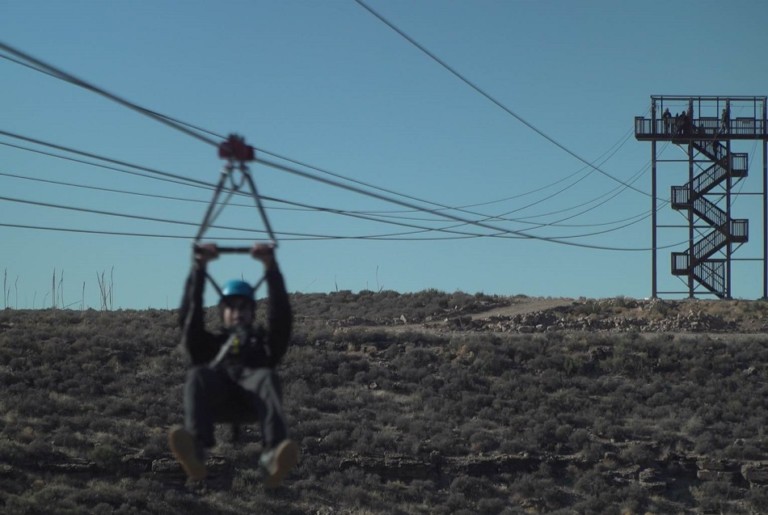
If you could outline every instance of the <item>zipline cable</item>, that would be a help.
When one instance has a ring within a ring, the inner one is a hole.
[[[28,147],[0,141],[0,145],[51,157],[136,176],[143,178],[162,181],[211,191],[215,188],[215,184],[193,179],[122,161],[58,145],[0,130],[0,134],[33,142],[40,145],[49,146],[67,152],[123,166],[146,171],[152,175],[127,170]],[[271,209],[277,209],[332,212],[341,214],[374,216],[371,220],[384,222],[375,216],[397,219],[406,219],[419,221],[440,222],[445,220],[432,218],[402,217],[385,214],[390,211],[372,210],[343,210],[298,203],[262,195],[262,199],[280,204],[292,204],[296,207],[289,207],[271,206]],[[492,216],[497,220],[540,226],[553,224],[546,224],[539,222],[529,222],[528,219],[569,210],[571,207],[540,215],[532,215],[521,218],[505,218],[500,215]],[[622,219],[600,224],[555,224],[566,226],[585,227],[623,223],[627,219]],[[87,188],[87,185],[77,185],[40,179],[29,179],[78,187]],[[117,193],[133,194],[132,192],[121,190],[112,190]],[[174,200],[191,200],[177,197],[163,197]],[[242,207],[252,207],[252,205],[240,204],[231,204]],[[110,191],[110,189],[91,187],[105,191]],[[420,210],[408,210],[408,212],[424,212]],[[209,203],[209,201],[194,200],[201,203]],[[22,178],[26,177],[2,174]],[[150,197],[153,195],[143,194]]]
[[[110,216],[127,218],[139,220],[199,227],[199,224],[177,220],[173,220],[143,215],[135,215],[80,207],[70,206],[39,201],[2,196],[0,196],[0,201],[4,201],[72,211]],[[502,237],[492,234],[481,234],[437,228],[420,228],[424,231],[432,231],[445,232],[470,237]],[[268,234],[270,231],[236,227],[210,225],[209,227],[221,229],[237,231],[254,232]],[[311,234],[291,232],[282,232],[285,234],[296,236],[315,236]],[[400,224],[396,222],[386,221],[380,221],[383,223]],[[344,238],[341,236],[333,236],[337,238]]]
[[[218,148],[219,143],[197,133],[180,124],[176,123],[174,119],[145,108],[117,96],[50,65],[0,41],[0,50],[8,52],[30,63],[39,68],[73,84],[98,94],[122,105],[152,118],[180,131]],[[577,155],[523,119],[468,80],[377,13],[360,0],[355,0],[361,5],[405,38],[473,88],[533,130],[573,156],[608,177],[621,183],[626,184]],[[262,159],[255,160],[270,167],[340,187],[389,202],[397,203],[403,206],[418,209],[418,207],[354,187],[325,179]],[[530,236],[518,231],[512,231],[491,226],[482,222],[469,221],[453,216],[429,210],[432,214],[494,230],[501,234],[515,234],[521,237],[587,248],[602,248],[607,250],[607,247],[589,245],[562,241],[551,238]],[[645,195],[649,195],[631,186],[626,186]]]
[[[75,149],[6,131],[0,129],[0,134],[25,141],[86,157],[145,171],[154,175],[173,179],[208,189],[215,189],[214,184],[159,170],[122,161]],[[376,198],[389,202],[398,203],[395,199],[390,199],[386,197],[353,187],[348,187],[335,181],[321,180],[322,182]],[[446,215],[436,209],[432,210],[410,204],[403,204],[416,211],[428,213],[441,219],[448,218],[465,223],[472,223],[464,219]],[[18,146],[0,142],[1,144],[26,150],[31,150]],[[31,151],[47,155],[51,154],[38,150]],[[478,216],[488,217],[489,215],[478,214]],[[67,157],[62,158],[82,162]],[[314,178],[312,174],[305,174],[309,177]],[[306,173],[296,171],[300,174]],[[119,169],[109,168],[118,171]]]
[[[218,147],[220,142],[215,141],[187,128],[190,124],[180,124],[173,118],[142,107],[74,76],[0,41],[0,50],[7,52],[31,64],[35,67],[48,74],[62,79],[70,83],[102,96],[128,108],[150,117],[157,121],[210,145]]]
[[[31,64],[0,54],[1,57],[15,63],[64,81],[84,88],[106,97],[123,105],[140,112],[207,143],[218,146],[218,143],[207,138],[200,136],[197,132],[208,134],[223,140],[224,136],[203,128],[138,105],[123,99],[102,89],[92,85],[6,44],[0,43],[0,48],[12,53],[34,64]],[[439,204],[414,197],[337,174],[266,150],[257,148],[261,152],[283,160],[368,187],[414,200],[439,206],[445,209],[453,210],[457,208]],[[589,162],[584,161],[589,167],[601,171]],[[530,194],[550,186],[546,186],[528,193]],[[524,193],[518,195],[514,198],[528,194]]]
[[[436,231],[438,228],[425,227],[404,222],[397,222],[390,219],[401,219],[401,217],[388,216],[381,218],[363,212],[344,210],[308,204],[265,195],[261,195],[262,200],[278,204],[283,204],[293,207],[271,206],[270,209],[309,212],[321,212],[353,217],[371,221],[391,224],[421,229],[410,234],[414,234],[428,231]],[[129,190],[96,186],[85,184],[32,177],[10,173],[0,172],[0,176],[28,181],[67,187],[155,199],[202,204],[210,204],[209,200],[142,192]],[[599,227],[621,223],[649,214],[644,212],[625,218],[601,223],[587,224],[540,223],[526,222],[514,219],[499,219],[505,221],[524,223],[540,226],[546,225],[556,227]],[[229,203],[234,207],[240,207],[253,208],[250,204]],[[140,175],[141,177],[153,180],[165,181],[166,179],[149,176]],[[183,185],[193,187],[202,187],[195,185]],[[101,165],[85,162],[96,166]],[[123,170],[116,169],[114,170],[124,172]],[[431,219],[427,221],[439,221]]]
[[[37,139],[6,131],[0,129],[0,135],[22,140],[39,145],[48,147],[86,157],[144,171],[153,174],[182,181],[186,183],[191,183],[207,187],[213,187],[213,184],[172,173],[160,171],[146,166],[137,165],[120,160],[105,157],[95,154],[47,142]],[[40,150],[33,150],[7,143],[0,142],[0,145],[4,145],[47,155],[52,155]],[[77,161],[71,158],[58,156],[52,156]]]
[[[41,226],[25,224],[16,224],[0,222],[0,227],[40,230],[48,231],[105,235],[118,236],[159,238],[188,240],[191,238],[186,235],[173,235],[96,230]],[[313,236],[309,237],[283,237],[282,241],[304,241],[337,240],[343,239],[348,240],[362,239],[363,240],[386,241],[435,241],[469,239],[472,237],[462,237],[458,236],[452,237],[418,238],[420,239],[404,238],[383,238],[318,236]],[[252,238],[238,237],[217,236],[212,238],[216,240],[227,241],[252,241]],[[675,248],[688,243],[688,239],[677,243],[657,247],[658,250],[662,250]],[[636,249],[626,249],[624,250],[636,252],[653,250],[649,248],[640,248]]]
[[[198,226],[195,223],[141,215],[137,215],[57,204],[10,197],[0,196],[0,201],[4,201],[57,209],[139,220],[189,226]],[[443,232],[458,235],[467,238],[482,238],[486,237],[509,238],[519,238],[522,236],[511,236],[505,233],[493,234],[480,234],[454,230],[450,228],[421,228],[423,232]],[[414,233],[396,233],[387,235],[359,236],[317,235],[306,233],[286,232],[281,233],[291,236],[332,238],[339,239],[382,239]],[[210,225],[208,227],[227,230],[268,234],[270,231],[237,227]],[[612,230],[607,230],[584,235],[587,236],[603,234]],[[581,237],[581,235],[561,236],[561,239]],[[384,223],[398,224],[396,222],[390,222],[384,221]],[[626,224],[623,228],[632,224]]]
[[[78,86],[103,96],[129,108],[137,111],[207,143],[219,147],[218,143],[197,133],[202,132],[222,138],[222,136],[208,130],[143,107],[108,92],[8,45],[0,42],[0,49],[7,51],[33,64],[32,65],[1,55],[0,56],[17,63]],[[324,173],[369,187],[414,200],[438,206],[444,209],[454,210],[456,208],[428,201],[369,184],[292,160],[267,151],[261,151],[284,160],[312,168]],[[415,42],[410,41],[449,70],[497,104],[494,99],[465,79],[451,68]],[[588,166],[619,182],[622,182],[588,161],[576,156]],[[372,10],[371,12],[397,31],[402,32]],[[488,215],[459,210],[477,216],[487,217]],[[524,123],[530,126],[529,124],[507,109],[500,105],[502,107]],[[550,138],[532,126],[530,127],[544,136]],[[358,2],[365,8],[371,10],[364,3]],[[406,39],[411,40],[406,34],[401,33]]]
[[[535,235],[526,234],[522,231],[515,231],[487,226],[498,232],[491,234],[470,233],[454,230],[458,227],[471,224],[465,223],[446,227],[432,228],[392,221],[379,219],[369,216],[346,213],[342,211],[323,208],[317,210],[322,210],[337,214],[388,224],[417,229],[416,231],[353,237],[358,239],[367,238],[389,238],[395,236],[419,234],[426,232],[441,232],[469,237],[530,238],[558,242],[562,240],[586,237],[603,234],[624,228],[647,218],[651,214],[644,213],[637,219],[622,226],[597,232],[582,234],[547,238]],[[28,200],[6,197],[0,197],[1,200],[47,207],[105,215],[168,223],[188,225],[196,225],[191,223],[145,216],[111,212]],[[244,231],[255,231],[248,228],[211,226],[224,229]],[[309,236],[317,236],[305,233],[285,233],[290,235]],[[337,238],[343,238],[343,236],[331,236]],[[13,177],[11,174],[0,174]],[[470,225],[483,225],[474,223]],[[627,219],[632,220],[637,217]],[[581,244],[577,246],[585,246]]]
[[[370,7],[362,0],[355,0],[358,4],[405,39],[410,43],[478,93],[516,119],[524,125],[563,151],[607,177],[621,184],[625,184],[628,188],[650,198],[651,194],[627,184],[619,178],[615,177],[587,160],[565,146],[526,120],[506,106],[501,102],[486,92],[422,45],[376,11]]]
[[[378,218],[371,215],[367,215],[331,208],[323,207],[262,195],[262,200],[290,205],[295,207],[282,209],[299,209],[309,212],[322,212],[388,224],[418,229],[410,232],[379,235],[371,235],[371,237],[379,237],[398,236],[439,231],[439,229]],[[168,200],[206,204],[211,203],[206,200],[195,199],[173,196],[145,193],[112,188],[108,188],[29,177],[19,175],[0,172],[0,176],[63,186],[113,193]],[[243,204],[229,204],[239,207],[247,207],[251,208],[254,206]],[[271,207],[276,210],[280,207]]]
[[[531,239],[566,245],[599,250],[610,250],[623,251],[629,249],[623,248],[562,241],[557,239],[531,235],[518,231],[496,227],[485,223],[466,219],[447,213],[443,213],[407,202],[387,197],[377,193],[364,190],[360,188],[321,177],[280,164],[272,162],[256,156],[254,161],[269,167],[333,186],[412,209],[420,210],[436,216],[453,220],[465,224],[472,225],[495,231],[494,235],[513,234],[526,239]],[[48,144],[36,139],[18,135],[6,131],[0,130],[0,134],[12,137],[18,137],[26,141],[51,146],[60,150],[66,150],[63,146]],[[152,173],[198,183],[207,184],[201,181],[195,181],[181,176],[141,167]],[[94,154],[78,151],[79,154],[98,159],[100,158]],[[125,166],[133,166],[122,161],[114,160],[109,161]]]
[[[496,235],[504,234],[515,235],[525,239],[537,240],[546,242],[590,249],[624,251],[631,250],[627,248],[614,247],[564,241],[558,239],[526,234],[520,231],[506,229],[485,223],[466,219],[447,213],[439,213],[434,210],[424,208],[405,201],[389,198],[373,192],[365,191],[360,188],[321,177],[277,163],[266,160],[257,156],[254,161],[269,167],[295,175],[358,193],[413,209],[419,209],[429,213],[459,222],[495,231]]]

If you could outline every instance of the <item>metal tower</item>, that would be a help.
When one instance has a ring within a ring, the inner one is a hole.
[[[728,96],[670,96],[652,95],[651,100],[650,118],[635,117],[635,138],[640,141],[652,141],[652,298],[662,294],[686,294],[691,298],[710,295],[725,299],[732,298],[731,284],[733,253],[749,240],[749,220],[732,216],[731,208],[734,197],[750,193],[736,193],[733,187],[748,175],[748,153],[732,152],[732,142],[739,140],[757,140],[762,142],[762,202],[763,256],[757,260],[762,262],[763,298],[768,298],[768,170],[766,97]],[[686,291],[658,291],[657,259],[659,250],[657,234],[659,229],[687,229],[688,250],[671,254],[671,273],[682,278],[687,284]],[[687,183],[671,187],[671,208],[686,216],[687,226],[658,225],[657,173],[660,163],[670,170],[687,162]],[[659,159],[656,142],[668,142],[685,149],[686,159]]]

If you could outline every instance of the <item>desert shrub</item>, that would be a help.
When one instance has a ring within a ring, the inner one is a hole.
[[[364,373],[368,371],[369,367],[367,362],[360,359],[354,359],[356,360],[351,360],[340,363],[338,367],[337,372],[341,380],[346,381],[353,381],[358,373]]]
[[[556,427],[553,433],[553,438],[560,442],[567,442],[570,438],[573,432],[573,427],[568,424],[561,424]]]
[[[549,368],[544,368],[539,377],[539,386],[545,390],[543,391],[550,393],[555,392],[562,388],[563,384],[563,375],[555,369]]]
[[[750,489],[746,495],[745,500],[752,509],[753,513],[768,513],[768,488],[762,487],[756,487]]]
[[[499,448],[500,445],[498,437],[489,432],[474,432],[469,438],[470,447],[473,451],[485,453],[493,451]]]
[[[656,452],[652,446],[638,442],[636,443],[632,443],[620,451],[619,456],[622,462],[643,465],[650,463],[656,459]]]
[[[694,443],[694,452],[695,452],[701,455],[712,455],[721,448],[721,443],[717,436],[710,432],[705,432],[693,439]]]
[[[477,373],[486,376],[496,377],[501,376],[515,368],[513,361],[507,356],[493,348],[486,347],[478,351],[476,358],[472,364],[472,369]]]
[[[327,318],[353,317],[375,319],[455,316],[497,301],[491,297],[426,292],[409,296],[390,292],[341,292],[337,295],[305,296],[307,316],[297,315],[296,339],[281,367],[290,432],[302,444],[302,464],[286,490],[269,497],[249,491],[258,488],[252,458],[260,449],[258,430],[236,448],[222,443],[215,453],[229,465],[221,475],[231,479],[235,494],[225,500],[217,491],[196,497],[165,476],[89,478],[48,469],[45,475],[27,463],[50,464],[81,458],[97,460],[100,475],[127,468],[116,460],[140,455],[147,459],[168,458],[166,427],[181,420],[181,391],[186,363],[175,348],[179,336],[173,312],[14,313],[13,325],[3,324],[9,315],[0,311],[0,379],[4,416],[0,436],[0,511],[41,514],[54,503],[62,514],[99,510],[115,513],[170,512],[300,512],[295,506],[332,507],[340,511],[380,513],[519,513],[525,510],[551,513],[634,512],[678,513],[686,510],[763,511],[766,496],[735,483],[728,489],[701,489],[703,484],[690,477],[695,499],[673,489],[650,496],[633,483],[624,486],[601,474],[606,452],[625,462],[642,463],[681,453],[736,460],[762,459],[765,455],[765,399],[768,394],[768,347],[762,335],[731,341],[726,337],[561,332],[528,335],[397,332],[362,326],[335,330]],[[534,474],[464,474],[451,494],[450,483],[459,478],[442,468],[444,482],[384,478],[361,469],[339,473],[339,462],[354,453],[380,458],[400,453],[423,461],[472,458],[483,452],[490,459],[505,453],[527,453],[531,457],[578,453],[578,466],[566,470],[558,460],[543,460]],[[473,495],[477,479],[486,482],[480,495]],[[609,309],[627,308],[617,301]]]
[[[709,512],[715,511],[721,513],[736,513],[736,507],[730,502],[743,496],[732,483],[725,481],[706,481],[699,487],[695,489],[695,493],[698,498],[699,504],[704,511]]]
[[[303,405],[310,405],[313,394],[313,392],[307,380],[302,377],[298,377],[289,381],[285,381],[283,386],[286,402],[290,404]]]
[[[90,459],[100,466],[106,468],[115,466],[119,463],[122,456],[122,452],[112,444],[107,443],[95,446],[89,455]]]
[[[746,441],[740,438],[739,438],[725,448],[722,453],[724,458],[739,460],[761,460],[765,458],[766,454],[765,449],[763,448],[755,442]]]
[[[508,487],[509,491],[514,497],[523,498],[533,498],[542,496],[545,492],[555,490],[555,485],[551,476],[543,477],[532,474],[520,474]]]
[[[590,441],[589,432],[584,428],[579,428],[574,430],[567,436],[567,440],[570,447],[573,452],[577,452],[582,450]]]
[[[344,449],[348,448],[349,436],[346,431],[338,429],[334,429],[324,436],[321,441],[321,450],[325,452],[330,452],[337,451],[340,449]]]
[[[451,489],[445,503],[445,506],[450,513],[461,513],[468,514],[472,513],[470,510],[472,503],[463,493]]]

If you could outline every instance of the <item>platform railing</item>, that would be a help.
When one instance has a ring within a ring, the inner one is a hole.
[[[765,121],[761,119],[740,117],[729,120],[727,127],[723,127],[719,119],[712,117],[700,117],[692,120],[692,130],[684,134],[677,134],[673,117],[668,125],[660,116],[655,120],[638,116],[635,120],[635,136],[667,136],[671,138],[677,136],[690,137],[703,136],[711,138],[728,135],[747,137],[765,138],[768,134]]]

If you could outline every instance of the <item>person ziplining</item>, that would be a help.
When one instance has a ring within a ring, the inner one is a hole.
[[[181,344],[190,362],[184,387],[184,426],[171,428],[168,438],[171,451],[189,478],[197,482],[207,477],[206,452],[215,445],[214,430],[216,423],[231,423],[236,436],[239,422],[260,421],[264,449],[258,462],[265,474],[265,485],[271,488],[279,486],[288,473],[298,464],[300,451],[297,443],[289,439],[282,403],[282,389],[276,369],[287,350],[292,332],[292,309],[275,253],[277,245],[245,162],[253,159],[253,150],[239,138],[233,136],[219,147],[219,155],[229,160],[195,240],[192,265],[183,293],[179,321],[182,332]],[[256,244],[249,248],[221,247],[214,243],[200,243],[202,236],[226,203],[214,214],[218,200],[227,180],[230,180],[230,196],[244,183],[248,183],[272,242]],[[229,280],[221,289],[207,272],[207,263],[226,253],[247,253],[264,265],[264,277],[254,286],[242,280]],[[203,293],[206,278],[214,285],[220,296],[219,308],[222,326],[219,332],[208,332],[204,322]],[[268,288],[266,326],[255,326],[256,290],[263,280]],[[232,178],[236,165],[244,180],[237,184]]]

